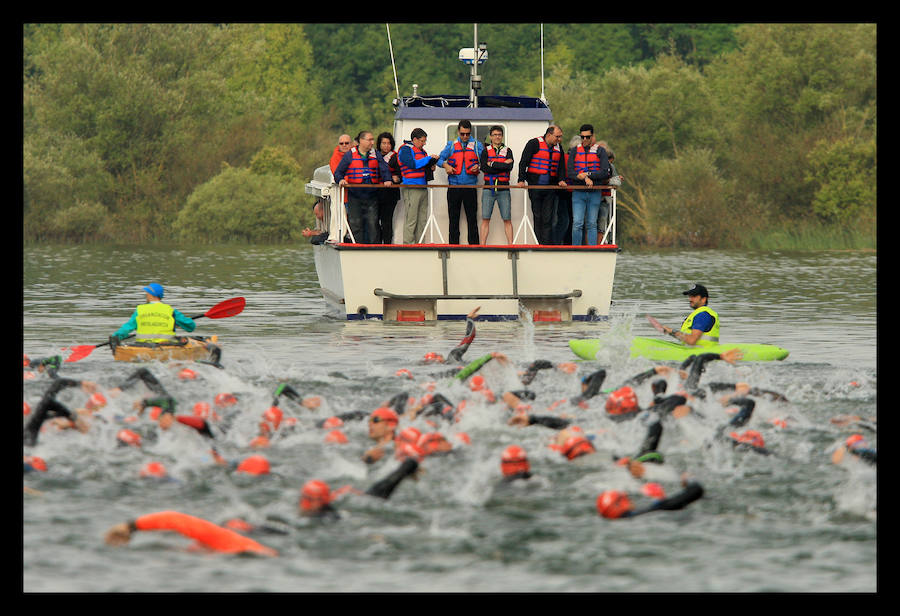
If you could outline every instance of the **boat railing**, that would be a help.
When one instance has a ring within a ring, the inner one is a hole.
[[[568,190],[572,191],[591,190],[609,190],[611,199],[609,218],[597,244],[616,244],[617,196],[616,187],[611,185],[587,186],[521,186],[511,184],[503,189],[520,190],[523,196],[523,215],[514,235],[513,244],[538,245],[538,241],[531,220],[528,215],[530,201],[529,190]],[[336,226],[336,234],[332,234],[329,243],[343,243],[343,238],[348,237],[351,243],[357,243],[349,224],[346,207],[336,207],[336,203],[345,203],[347,189],[357,188],[382,189],[402,188],[404,185],[386,185],[344,186],[336,185],[338,189],[337,201],[332,199],[331,208],[326,208],[325,226],[330,230],[333,222]],[[464,187],[460,185],[440,184],[416,185],[416,189],[428,188],[428,218],[417,244],[435,244],[435,234],[441,245],[445,243],[434,212],[434,189],[445,189]],[[484,189],[484,185],[463,186]],[[532,244],[528,242],[530,238],[534,240]],[[427,234],[429,241],[424,242]]]

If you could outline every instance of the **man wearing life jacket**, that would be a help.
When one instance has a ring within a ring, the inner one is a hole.
[[[171,342],[177,340],[173,330],[178,327],[188,332],[193,332],[196,326],[194,321],[161,301],[164,295],[164,288],[159,283],[152,283],[142,289],[146,295],[146,303],[138,306],[130,319],[117,330],[110,338],[111,343],[115,343],[127,337],[132,331],[136,331],[137,341],[157,343]]]
[[[447,172],[449,188],[447,192],[447,200],[449,223],[449,244],[459,244],[460,230],[460,209],[464,206],[467,222],[467,240],[469,245],[477,245],[479,241],[479,233],[477,221],[477,191],[476,187],[480,170],[480,161],[484,146],[481,142],[476,140],[472,134],[472,126],[470,120],[461,120],[458,124],[458,138],[447,143],[438,159],[438,164]]]
[[[398,149],[397,155],[402,181],[400,188],[401,197],[406,207],[403,241],[404,244],[413,244],[417,242],[424,231],[427,223],[429,198],[428,191],[425,187],[429,180],[433,179],[433,171],[438,155],[428,155],[424,148],[427,141],[427,133],[422,129],[418,127],[412,130],[409,141],[405,141]]]
[[[687,345],[710,346],[719,344],[719,319],[718,314],[707,306],[708,300],[708,292],[705,286],[694,283],[689,290],[682,292],[689,297],[690,306],[693,310],[684,321],[679,331],[664,327],[663,331]]]
[[[511,149],[503,144],[504,133],[502,126],[496,125],[491,127],[489,132],[490,142],[483,150],[480,160],[480,165],[484,172],[484,188],[482,192],[482,220],[480,230],[480,244],[486,244],[492,212],[496,201],[503,221],[507,244],[513,244],[513,233],[511,219],[511,203],[509,186],[510,175],[514,162]]]
[[[330,167],[332,174],[336,171],[337,166],[353,144],[350,135],[346,134],[342,134],[339,138],[338,143],[333,152],[330,159]]]
[[[595,142],[593,125],[583,124],[580,129],[581,144],[572,148],[567,159],[567,176],[573,184],[590,188],[590,190],[575,190],[572,195],[572,228],[571,245],[597,245],[597,223],[602,201],[601,190],[594,190],[592,186],[604,184],[610,176],[610,168],[605,149]]]
[[[519,162],[518,171],[519,186],[538,186],[542,187],[559,186],[565,187],[566,158],[559,144],[564,132],[557,126],[549,125],[543,137],[535,137],[527,142]],[[552,224],[557,203],[556,191],[548,188],[528,190],[531,203],[534,225],[534,231],[539,244],[552,244]]]
[[[375,140],[371,131],[361,131],[357,137],[358,146],[352,147],[344,156],[334,172],[334,179],[340,186],[351,187],[347,191],[348,221],[355,243],[374,243],[378,235],[378,217],[377,190],[372,186],[391,185],[391,175],[387,164],[374,147]]]

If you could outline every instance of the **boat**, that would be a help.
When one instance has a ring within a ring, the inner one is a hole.
[[[724,343],[713,345],[689,346],[681,343],[649,337],[636,336],[632,339],[630,347],[630,357],[642,357],[657,361],[682,361],[693,355],[704,353],[720,353],[736,348],[743,352],[742,361],[776,361],[785,359],[789,355],[789,351],[775,345],[755,343]],[[609,342],[599,339],[571,339],[569,343],[570,348],[578,357],[588,360],[594,360],[600,350],[609,346]]]
[[[509,245],[497,207],[494,212],[485,246],[466,244],[465,211],[461,212],[461,244],[447,244],[443,236],[449,229],[446,195],[448,187],[446,171],[438,168],[428,186],[430,218],[417,244],[361,244],[349,234],[342,187],[335,184],[329,165],[317,168],[304,190],[325,204],[323,225],[328,231],[328,240],[313,246],[316,271],[328,312],[340,319],[381,319],[387,321],[425,321],[463,319],[476,306],[481,306],[479,320],[516,320],[523,318],[536,322],[602,321],[608,319],[617,256],[615,187],[609,186],[613,194],[609,223],[595,246],[538,245],[526,189],[517,187],[517,168],[511,171],[513,243]],[[448,141],[455,140],[458,122],[467,118],[473,125],[473,138],[485,142],[492,125],[504,127],[504,140],[517,162],[528,140],[543,135],[554,118],[544,97],[480,95],[481,79],[476,70],[487,56],[486,44],[477,42],[477,25],[474,47],[460,50],[460,59],[473,68],[469,95],[420,95],[414,83],[412,95],[394,98],[393,134],[399,147],[415,127],[424,129],[428,136],[426,152],[439,152]],[[401,238],[406,205],[401,200],[395,208],[394,238]],[[480,212],[481,188],[477,189]]]
[[[113,357],[115,361],[135,362],[179,360],[204,361],[217,364],[220,357],[221,351],[217,345],[218,335],[204,337],[199,336],[181,337],[176,342],[170,343],[135,342],[121,343],[112,348]]]

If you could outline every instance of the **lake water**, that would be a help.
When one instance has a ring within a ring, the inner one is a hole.
[[[504,352],[519,369],[536,359],[574,361],[566,341],[576,337],[604,337],[610,345],[598,362],[578,362],[578,375],[543,370],[530,388],[537,393],[533,413],[548,414],[551,403],[578,393],[578,377],[604,366],[609,388],[653,365],[647,360],[627,357],[631,335],[655,335],[644,314],[676,327],[689,311],[683,292],[694,280],[710,288],[710,303],[721,315],[723,340],[777,344],[792,351],[783,362],[712,363],[702,381],[743,381],[784,394],[789,403],[760,398],[748,427],[761,432],[773,456],[741,452],[712,437],[730,415],[713,397],[694,403],[699,414],[663,422],[664,465],[648,467],[647,478],[676,493],[679,475],[686,471],[703,484],[705,496],[685,509],[611,521],[596,515],[595,499],[604,489],[627,489],[638,501],[640,483],[612,462],[612,455],[631,455],[646,431],[639,421],[614,424],[604,416],[602,396],[573,412],[599,453],[571,463],[547,447],[555,431],[539,426],[509,427],[506,410],[478,399],[464,386],[438,378],[438,389],[454,403],[471,398],[461,422],[437,426],[458,446],[446,456],[426,458],[419,480],[405,480],[388,501],[351,493],[336,503],[343,516],[337,524],[313,524],[258,540],[280,551],[277,559],[193,552],[189,540],[174,533],[138,533],[126,547],[108,547],[102,537],[111,525],[157,510],[174,509],[221,523],[236,516],[254,522],[273,514],[295,519],[299,488],[311,477],[363,490],[397,466],[392,456],[369,467],[359,457],[370,445],[364,420],[343,425],[348,444],[327,444],[315,422],[343,411],[372,410],[399,391],[420,397],[440,369],[420,363],[427,350],[447,354],[465,333],[462,322],[415,323],[347,322],[329,319],[318,289],[311,246],[294,247],[222,246],[187,248],[90,246],[24,248],[23,352],[33,358],[61,353],[64,346],[101,343],[128,318],[150,280],[164,284],[167,301],[189,316],[199,314],[228,297],[246,297],[245,312],[227,319],[199,319],[196,334],[219,334],[225,369],[193,364],[198,379],[180,381],[177,364],[148,364],[185,413],[221,392],[235,393],[240,403],[228,410],[228,430],[212,425],[221,454],[234,462],[256,452],[247,446],[279,382],[324,402],[312,411],[282,399],[281,408],[299,421],[293,432],[277,433],[264,453],[273,468],[269,476],[243,476],[211,463],[207,442],[187,428],[165,432],[139,449],[116,446],[117,417],[128,416],[140,387],[110,401],[87,434],[49,430],[25,453],[44,457],[50,470],[25,474],[24,485],[40,493],[23,496],[23,588],[29,592],[312,592],[488,592],[871,592],[876,590],[876,468],[851,460],[832,465],[830,452],[855,431],[877,446],[873,426],[839,427],[828,420],[843,413],[875,418],[877,382],[876,255],[862,252],[624,251],[619,256],[610,320],[602,323],[550,324],[480,322],[467,361],[494,350]],[[60,375],[95,381],[105,390],[122,382],[136,366],[112,361],[108,348],[97,348],[86,360],[65,364]],[[500,489],[499,453],[510,443],[526,448],[535,477],[519,488]],[[514,368],[491,362],[481,372],[495,391],[520,388]],[[142,464],[162,460],[175,480],[157,483],[138,476]],[[23,381],[23,400],[35,405],[50,381],[43,375]],[[85,404],[85,393],[67,389],[58,398],[73,409]],[[643,405],[651,395],[646,384],[637,390]],[[155,429],[146,418],[136,425],[150,435]],[[395,375],[399,368],[410,369],[413,381]],[[472,439],[467,446],[455,437],[462,431]]]

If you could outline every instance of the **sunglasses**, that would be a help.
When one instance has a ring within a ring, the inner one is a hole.
[[[461,136],[467,136],[471,134],[471,132],[464,132],[460,131],[459,134]]]
[[[588,139],[592,137],[592,135],[580,135],[580,138],[583,139]]]
[[[339,142],[339,145],[349,145],[350,142]]]

